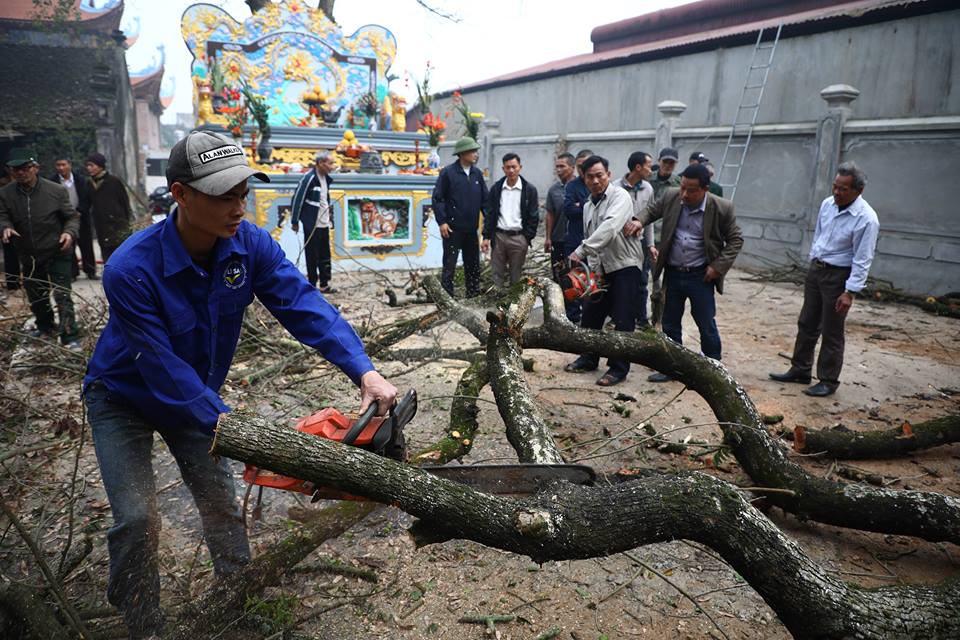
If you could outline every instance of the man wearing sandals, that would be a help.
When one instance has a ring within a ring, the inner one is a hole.
[[[584,241],[568,256],[573,267],[586,261],[590,269],[603,275],[603,291],[584,305],[581,323],[582,328],[600,330],[608,316],[612,317],[616,331],[634,332],[636,320],[636,300],[639,292],[643,259],[642,240],[638,235],[627,236],[621,231],[634,214],[633,199],[622,187],[612,182],[608,160],[595,154],[584,161],[582,167],[583,179],[591,194],[583,209]],[[630,369],[630,361],[610,358],[608,362],[608,371],[595,383],[601,386],[613,386],[624,381]],[[581,355],[565,367],[566,372],[583,372],[597,370],[600,355],[594,353]]]

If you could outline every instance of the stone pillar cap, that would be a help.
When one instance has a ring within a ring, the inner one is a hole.
[[[851,103],[860,95],[860,91],[851,85],[843,84],[835,84],[826,87],[820,91],[820,95],[828,104],[828,108],[849,108]]]
[[[679,101],[669,100],[665,100],[657,105],[658,110],[665,115],[678,115],[682,113],[687,109],[687,105]]]

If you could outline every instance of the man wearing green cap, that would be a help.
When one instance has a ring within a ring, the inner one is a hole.
[[[63,186],[38,176],[39,166],[32,150],[19,148],[12,151],[7,163],[15,180],[0,189],[0,237],[3,243],[15,243],[20,259],[28,300],[36,320],[36,327],[33,333],[36,337],[52,334],[55,328],[54,317],[49,298],[52,286],[60,321],[59,329],[61,343],[71,349],[79,349],[78,333],[71,293],[73,247],[79,232],[79,215],[70,202],[67,191]]]
[[[487,198],[488,192],[482,173],[476,166],[480,146],[473,138],[463,137],[455,143],[454,153],[459,159],[441,170],[433,192],[432,205],[443,241],[443,265],[441,279],[442,287],[453,296],[453,279],[459,253],[463,251],[466,295],[470,297],[478,295],[480,274],[478,228],[481,210]]]

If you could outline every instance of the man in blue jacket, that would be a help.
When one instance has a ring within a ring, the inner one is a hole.
[[[567,222],[567,231],[564,241],[564,255],[569,255],[580,246],[584,239],[584,232],[583,209],[590,196],[590,192],[585,183],[582,176],[582,165],[585,160],[594,155],[592,151],[586,149],[579,151],[575,159],[578,176],[566,183],[564,189],[564,197],[563,212]],[[580,323],[582,312],[581,304],[577,301],[565,301],[565,312],[568,319],[574,323]]]
[[[397,389],[376,372],[354,330],[304,278],[266,231],[244,220],[248,178],[269,179],[247,166],[242,149],[224,136],[195,130],[172,148],[166,179],[178,206],[165,220],[130,237],[116,250],[102,275],[111,315],[91,358],[84,381],[84,396],[103,482],[115,519],[107,535],[110,560],[108,600],[122,611],[131,638],[144,638],[162,633],[157,555],[160,521],[157,512],[151,453],[155,431],[165,440],[197,505],[217,578],[237,570],[251,555],[236,500],[234,483],[227,462],[208,455],[219,414],[230,411],[218,395],[234,356],[245,309],[256,296],[295,338],[314,348],[349,376],[361,390],[361,410],[376,400],[381,414],[394,404]]]
[[[522,168],[518,154],[510,152],[502,157],[502,167],[505,175],[490,188],[483,224],[483,239],[481,247],[485,255],[492,249],[491,260],[492,278],[497,289],[504,288],[507,268],[509,267],[509,285],[520,281],[527,252],[536,234],[539,221],[539,202],[536,188],[519,174]]]
[[[304,174],[298,184],[293,197],[291,207],[292,214],[291,227],[295,233],[299,231],[300,222],[303,222],[304,238],[304,253],[307,269],[307,277],[311,285],[319,286],[321,293],[328,294],[336,292],[329,284],[331,277],[330,229],[334,226],[329,195],[329,186],[333,181],[330,175],[336,165],[328,151],[321,151],[316,154],[314,170]]]
[[[463,253],[466,295],[472,297],[479,294],[480,269],[478,232],[480,213],[487,200],[488,193],[482,172],[476,166],[480,145],[470,137],[463,137],[455,143],[454,153],[459,159],[441,170],[433,192],[432,205],[443,241],[443,261],[441,284],[449,294],[453,296],[453,280],[459,253]]]

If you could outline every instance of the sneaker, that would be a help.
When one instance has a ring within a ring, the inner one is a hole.
[[[318,290],[325,295],[337,293],[337,290],[331,286],[327,285],[328,286],[321,286]]]
[[[673,377],[666,374],[661,373],[657,372],[652,374],[647,377],[648,381],[658,383],[673,381],[674,379]]]
[[[48,339],[54,336],[54,329],[49,329],[43,330],[35,328],[27,331],[26,333],[29,337],[37,339]]]
[[[75,353],[82,353],[83,349],[82,345],[79,340],[74,339],[67,342],[62,345],[65,349]]]

